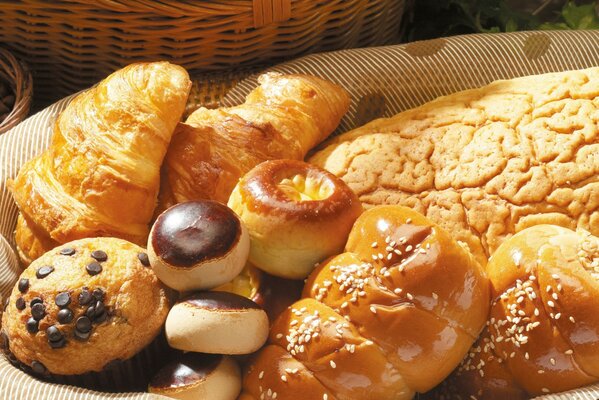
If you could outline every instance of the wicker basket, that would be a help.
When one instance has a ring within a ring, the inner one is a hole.
[[[24,64],[20,62],[7,50],[0,48],[0,104],[0,134],[4,133],[24,119],[28,115],[32,98],[33,88],[32,76]],[[4,108],[4,103],[1,98],[11,97],[12,109],[8,110]]]
[[[202,72],[268,64],[304,54],[328,50],[389,44],[398,40],[401,19],[408,0],[225,0],[211,1],[189,0],[68,0],[57,1],[39,0],[13,0],[0,2],[0,41],[28,63],[33,70],[36,86],[36,103],[45,104],[93,84],[114,70],[134,61],[166,59],[184,66],[197,77]]]

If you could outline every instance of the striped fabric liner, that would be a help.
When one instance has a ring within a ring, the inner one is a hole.
[[[387,47],[348,50],[309,56],[271,68],[271,71],[317,75],[338,83],[347,88],[352,97],[350,111],[343,120],[337,132],[347,131],[377,117],[388,117],[436,98],[457,91],[481,86],[498,79],[508,79],[521,76],[599,66],[599,31],[557,31],[553,32],[526,32],[461,36]],[[7,296],[19,273],[15,255],[11,249],[14,245],[13,231],[16,223],[17,209],[6,187],[7,180],[13,177],[24,162],[40,152],[47,146],[55,117],[68,103],[69,99],[64,99],[20,124],[0,138],[0,296]],[[0,400],[61,399],[156,399],[162,397],[148,394],[104,394],[78,388],[39,382],[11,366],[4,358],[0,356]],[[238,84],[223,100],[223,105],[232,105],[242,102],[245,96],[257,84],[255,75]],[[559,395],[545,396],[544,399],[584,399],[593,400],[599,398],[599,384]]]

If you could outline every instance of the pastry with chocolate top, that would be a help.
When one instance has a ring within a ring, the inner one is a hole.
[[[92,372],[100,372],[116,360],[127,360],[144,348],[158,335],[165,320],[170,305],[166,290],[161,284],[152,269],[143,263],[145,251],[140,247],[124,240],[113,238],[94,238],[73,241],[46,253],[25,269],[14,287],[2,320],[2,326],[6,352],[10,352],[22,367],[42,375],[77,375]]]

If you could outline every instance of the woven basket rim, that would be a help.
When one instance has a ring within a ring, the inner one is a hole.
[[[22,62],[16,59],[14,55],[6,49],[0,48],[0,80],[7,84],[15,97],[14,105],[12,109],[4,120],[0,122],[0,134],[4,133],[26,118],[29,112],[33,95],[33,79],[31,74],[26,65]]]

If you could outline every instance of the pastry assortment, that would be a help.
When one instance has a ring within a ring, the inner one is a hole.
[[[599,68],[515,79],[447,96],[387,119],[377,120],[321,144],[305,163],[304,158],[333,132],[350,105],[345,89],[315,76],[264,74],[242,105],[211,110],[201,108],[180,122],[191,84],[184,68],[165,62],[131,64],[75,98],[57,118],[48,150],[24,164],[9,186],[19,210],[15,239],[24,269],[5,305],[0,332],[0,346],[11,363],[42,379],[70,378],[69,383],[86,386],[83,375],[136,370],[158,371],[152,379],[140,378],[149,392],[179,399],[256,400],[411,399],[418,395],[443,399],[525,398],[572,389],[599,381],[596,365],[599,358],[597,284],[599,273],[599,173],[597,115]],[[140,364],[162,339],[159,356]]]

